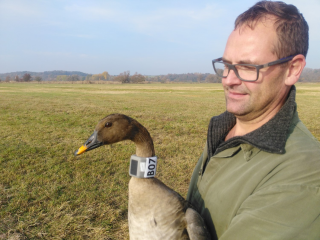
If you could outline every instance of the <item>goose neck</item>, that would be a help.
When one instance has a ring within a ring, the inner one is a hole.
[[[145,128],[141,128],[139,132],[134,136],[133,142],[135,143],[136,147],[136,156],[143,157],[150,157],[155,156],[155,152],[154,148],[153,141],[149,133]]]

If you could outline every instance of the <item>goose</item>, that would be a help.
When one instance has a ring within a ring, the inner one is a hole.
[[[132,176],[129,182],[128,216],[129,234],[131,240],[204,240],[211,239],[203,220],[199,214],[189,206],[188,202],[179,194],[154,177],[156,171],[155,166],[156,159],[153,141],[147,129],[134,119],[122,114],[111,114],[99,121],[95,128],[94,132],[88,139],[74,154],[76,156],[101,146],[111,144],[125,140],[130,140],[134,142],[136,146],[136,154],[131,156],[129,174]],[[148,170],[150,176],[145,176]]]

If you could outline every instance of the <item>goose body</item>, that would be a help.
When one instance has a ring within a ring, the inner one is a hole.
[[[211,238],[200,215],[194,210],[188,207],[188,203],[183,197],[156,178],[140,178],[132,177],[129,182],[129,200],[128,211],[129,233],[131,240],[196,240],[206,240]],[[94,134],[91,135],[84,145],[75,152],[75,156],[103,145],[115,143],[124,140],[132,140],[136,145],[136,155],[140,157],[151,157],[155,156],[154,148],[152,139],[149,133],[140,123],[133,119],[122,114],[112,114],[100,120],[95,129]]]

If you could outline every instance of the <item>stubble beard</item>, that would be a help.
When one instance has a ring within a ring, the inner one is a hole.
[[[239,100],[230,98],[226,95],[228,95],[228,91],[229,89],[234,90],[236,90],[235,89],[231,87],[227,87],[226,89],[225,87],[225,93],[226,107],[227,111],[233,114],[236,118],[244,120],[249,120],[251,114],[250,114],[253,110],[251,102],[251,94],[249,91],[245,90],[241,90],[237,89],[237,91],[243,93],[247,94],[248,97],[249,95],[249,99],[245,99]]]

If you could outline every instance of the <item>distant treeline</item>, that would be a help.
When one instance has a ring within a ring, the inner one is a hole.
[[[34,72],[22,71],[24,72],[18,72],[6,73],[0,74],[0,81],[9,82],[15,81],[16,82],[41,81],[87,81],[95,81],[99,80],[106,81],[115,81],[123,83],[132,83],[155,82],[167,83],[174,82],[196,82],[221,83],[221,78],[214,74],[206,73],[190,73],[178,74],[156,75],[143,75],[137,72],[131,76],[129,71],[125,71],[117,75],[111,75],[106,71],[102,73],[98,74],[89,74],[77,71],[56,71]],[[298,82],[320,82],[320,69],[305,68]]]
[[[55,80],[57,76],[62,75],[69,75],[67,76],[77,75],[79,78],[86,77],[88,74],[82,72],[76,71],[52,71],[38,72],[22,71],[20,72],[16,72],[6,73],[0,74],[0,79],[3,81],[9,80],[11,81],[15,81],[15,79],[23,79],[23,76],[27,74],[28,74],[31,76],[31,80],[35,80],[35,79],[37,76],[39,80],[41,77],[41,81],[48,81]]]
[[[300,77],[299,82],[320,82],[320,69],[316,69],[306,68],[303,71],[303,72]]]
[[[131,76],[129,71],[125,71],[117,75],[111,75],[106,71],[102,73],[98,74],[87,74],[82,72],[68,71],[49,71],[37,73],[38,72],[31,72],[26,71],[22,72],[16,72],[0,74],[0,81],[10,82],[13,81],[18,82],[41,81],[95,81],[99,80],[108,81],[117,81],[123,83],[132,83],[155,82],[159,82],[163,83],[172,82],[210,82],[215,83],[221,82],[221,78],[218,77],[214,74],[204,73],[206,74],[198,73],[175,74],[159,75],[143,75],[137,72]]]

